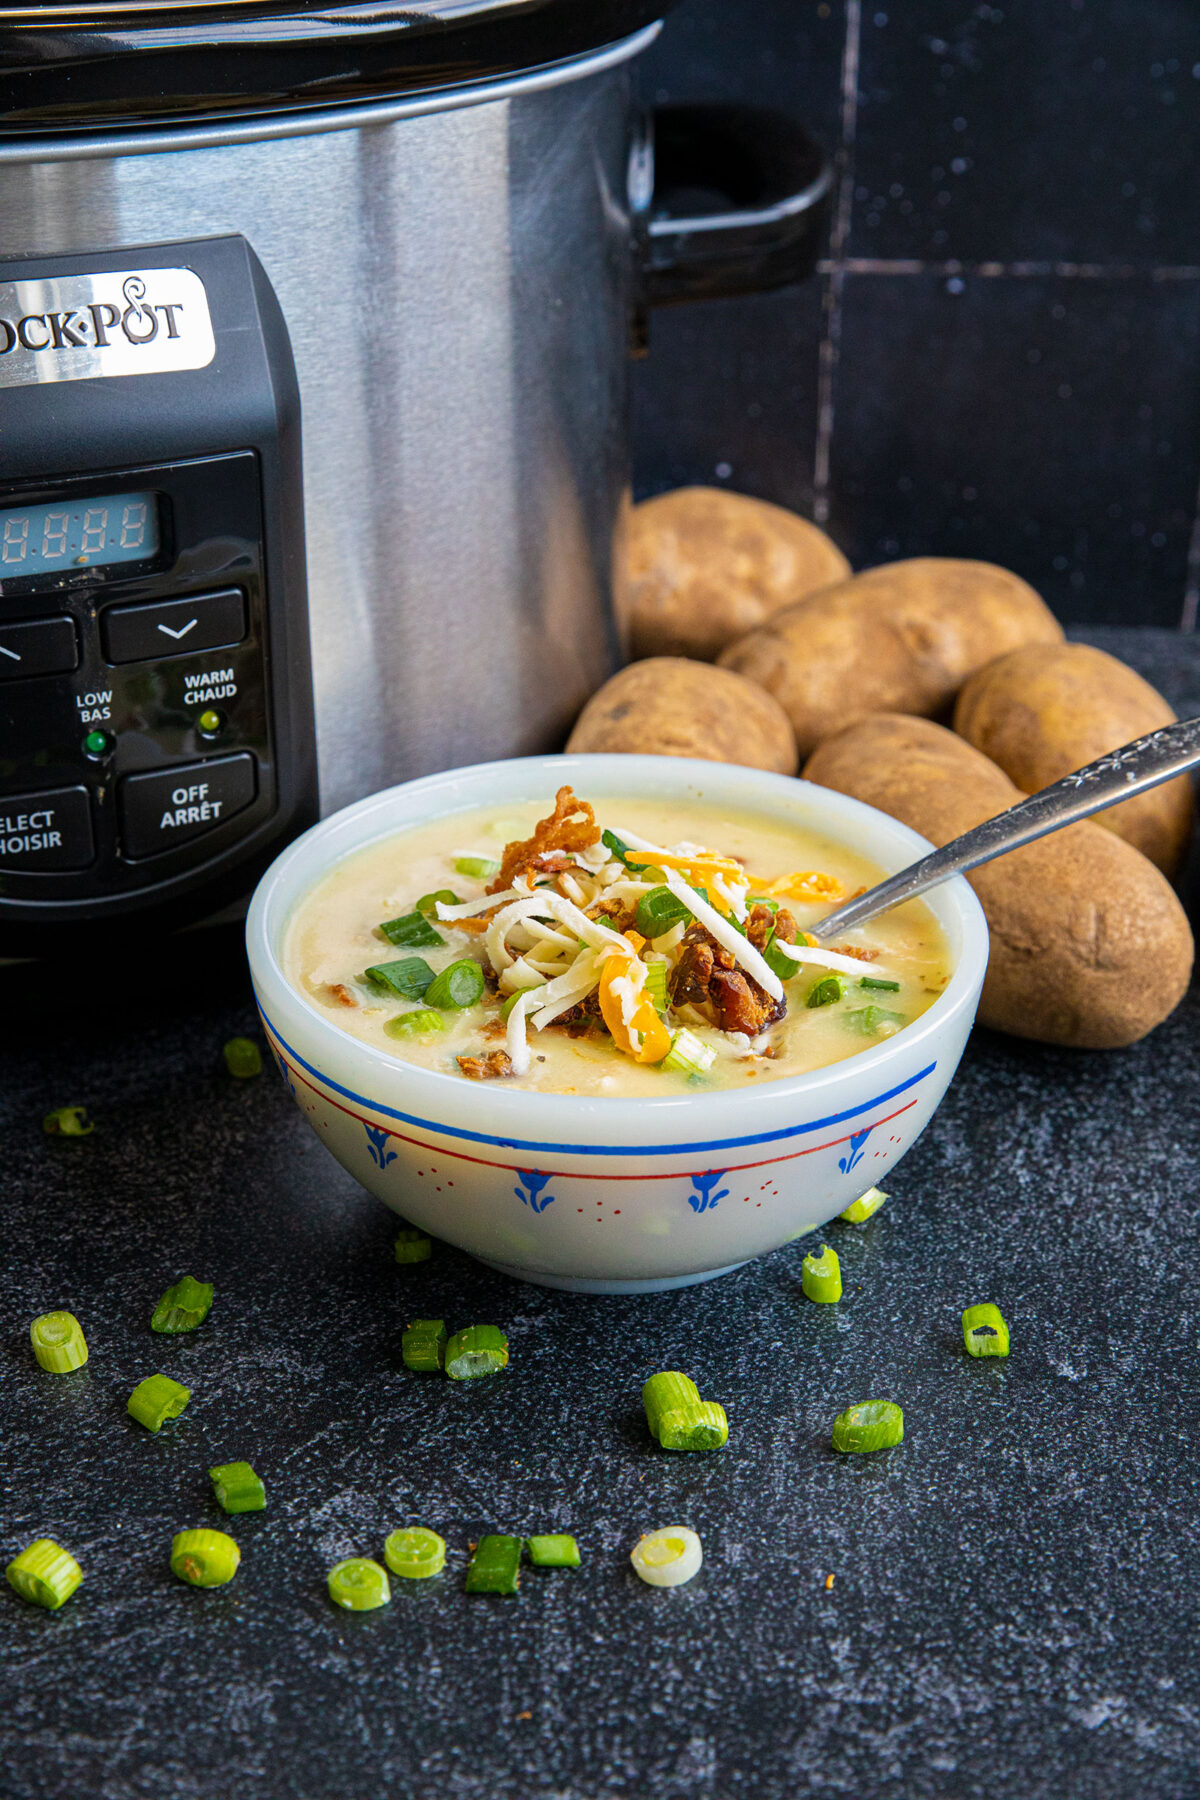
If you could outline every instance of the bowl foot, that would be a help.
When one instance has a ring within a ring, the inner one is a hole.
[[[485,1265],[514,1279],[549,1288],[591,1294],[648,1294],[668,1291],[707,1282],[746,1265],[742,1261],[722,1267],[681,1276],[637,1280],[574,1277],[521,1268],[487,1258],[477,1258]]]

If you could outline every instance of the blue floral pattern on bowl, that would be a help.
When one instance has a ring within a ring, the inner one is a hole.
[[[540,1214],[550,1205],[554,1203],[556,1196],[543,1191],[553,1177],[536,1171],[515,1170],[520,1186],[513,1190],[515,1195],[536,1214]]]

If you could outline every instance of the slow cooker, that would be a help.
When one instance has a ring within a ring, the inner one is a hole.
[[[627,370],[653,304],[783,284],[812,271],[829,170],[797,127],[743,108],[673,108],[647,119],[633,103],[630,64],[658,31],[666,0],[419,0],[411,5],[147,4],[0,6],[0,953],[63,944],[67,928],[179,926],[235,904],[282,843],[318,816],[397,780],[479,760],[548,750],[620,657],[619,542],[628,489]]]

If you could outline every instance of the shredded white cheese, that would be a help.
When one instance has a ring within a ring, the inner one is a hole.
[[[526,1033],[525,1014],[531,996],[524,991],[513,1005],[508,1016],[506,1028],[506,1050],[512,1064],[514,1074],[522,1076],[529,1072],[532,1059]]]
[[[862,975],[875,969],[877,965],[822,949],[798,944],[793,945],[777,939],[774,947],[797,963],[806,963],[854,975]]]
[[[668,887],[691,911],[695,917],[774,1000],[783,999],[783,985],[753,945],[674,870],[668,868],[664,871]]]

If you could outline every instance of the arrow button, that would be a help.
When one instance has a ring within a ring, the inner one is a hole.
[[[42,619],[23,620],[0,626],[0,681],[11,681],[72,671],[78,666],[78,646],[74,621],[65,615]]]
[[[101,639],[105,657],[111,663],[153,662],[186,654],[231,647],[241,642],[247,634],[246,599],[242,589],[230,588],[209,593],[136,604],[107,607],[101,616]]]

